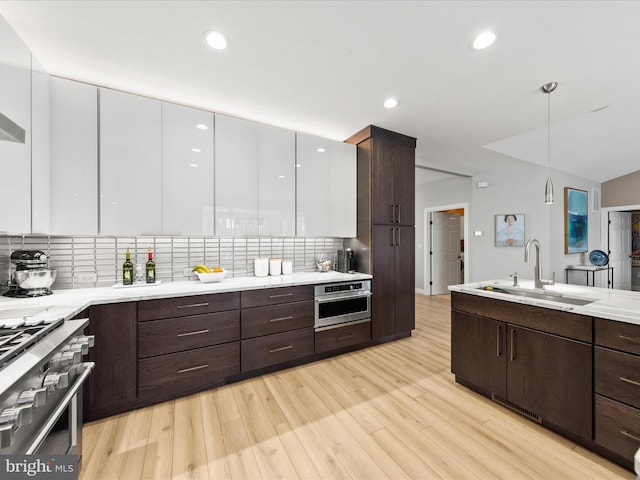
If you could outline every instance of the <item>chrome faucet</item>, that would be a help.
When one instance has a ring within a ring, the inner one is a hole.
[[[529,261],[529,254],[530,248],[532,244],[535,246],[536,258],[534,270],[534,282],[535,288],[544,288],[544,285],[554,285],[555,281],[555,272],[552,280],[545,280],[541,278],[541,266],[540,268],[541,259],[540,261],[541,253],[540,254],[541,247],[539,241],[534,238],[530,239],[526,242],[524,254],[524,261],[527,262]]]

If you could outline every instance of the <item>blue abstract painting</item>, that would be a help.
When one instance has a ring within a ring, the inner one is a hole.
[[[565,254],[586,252],[588,249],[587,240],[588,242],[588,196],[587,191],[565,187]]]

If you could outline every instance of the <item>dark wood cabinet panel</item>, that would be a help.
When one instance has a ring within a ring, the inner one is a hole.
[[[314,299],[314,287],[311,285],[306,285],[302,286],[293,286],[243,291],[241,294],[241,308],[246,308],[278,304],[292,302],[297,302]]]
[[[600,347],[595,347],[594,351],[595,381],[595,392],[640,409],[640,356],[633,355]]]
[[[394,251],[395,315],[395,333],[408,332],[415,328],[415,228],[411,226],[396,227],[396,243]]]
[[[486,393],[492,393],[506,400],[507,396],[506,388],[507,368],[506,358],[507,354],[506,340],[507,330],[506,323],[485,318],[461,312],[453,311],[451,315],[451,368],[457,379],[476,386]]]
[[[341,326],[331,327],[325,330],[315,332],[315,352],[318,353],[326,352],[371,341],[371,321],[364,321],[362,322],[356,322]]]
[[[640,447],[640,410],[634,408],[596,394],[595,401],[595,442],[605,448],[625,459],[627,463],[627,468],[632,468],[634,454]]]
[[[457,292],[451,292],[451,309],[462,311],[503,321],[513,324],[590,343],[592,342],[592,317],[570,313],[534,306],[521,304],[508,301]]]
[[[287,303],[282,304],[242,309],[242,330],[241,334],[243,339],[272,334],[302,328],[314,326],[315,318],[314,302],[311,300],[306,301]]]
[[[595,339],[595,344],[634,354],[640,355],[640,325],[625,323],[597,318],[594,323]]]
[[[149,400],[180,397],[187,392],[192,392],[205,387],[218,385],[222,383],[226,377],[239,373],[240,369],[240,352],[239,341],[225,344],[202,348],[139,360],[139,394],[141,399]]]
[[[508,336],[507,399],[525,409],[541,416],[544,423],[550,423],[585,439],[591,439],[592,431],[592,356],[591,345],[540,332],[508,325]]]
[[[395,258],[394,233],[395,227],[379,225],[373,225],[371,230],[372,236],[372,251],[376,251],[372,258],[372,273],[374,277],[372,284],[373,291],[372,300],[372,337],[375,340],[395,334],[396,305],[395,300],[395,270],[394,266]]]
[[[168,319],[140,322],[138,329],[139,342],[138,346],[139,350],[138,354],[139,358],[143,358],[235,341],[240,340],[240,313],[238,309],[233,311],[222,312]]]
[[[164,299],[150,300],[146,300],[138,302],[138,320],[141,321],[161,319],[217,312],[238,309],[240,305],[240,292],[228,292],[215,294],[190,296]]]
[[[398,144],[395,145],[395,153],[394,189],[396,208],[395,222],[400,225],[415,225],[415,147]]]
[[[243,372],[246,372],[312,355],[314,352],[314,332],[313,328],[306,328],[297,330],[254,338],[241,341],[241,368]]]
[[[95,362],[96,366],[85,384],[84,399],[84,412],[86,420],[92,420],[128,410],[137,397],[136,385],[137,355],[137,331],[136,302],[131,302],[94,306],[90,307],[89,312],[90,322],[86,333],[95,336],[95,346],[89,350],[88,361]]]
[[[396,200],[395,199],[394,179],[395,171],[395,152],[394,143],[385,139],[373,139],[373,149],[371,175],[371,190],[376,193],[371,196],[372,212],[371,223],[375,225],[389,225],[394,224]]]

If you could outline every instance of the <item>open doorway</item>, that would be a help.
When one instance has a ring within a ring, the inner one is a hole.
[[[609,265],[613,267],[613,286],[617,289],[640,291],[640,205],[632,206],[602,208],[602,225],[601,230],[602,244],[607,245],[609,260]]]
[[[468,203],[463,203],[424,208],[424,234],[425,244],[424,267],[424,294],[429,295],[448,293],[448,286],[467,282],[468,274],[468,248],[464,247],[465,240],[468,236]]]

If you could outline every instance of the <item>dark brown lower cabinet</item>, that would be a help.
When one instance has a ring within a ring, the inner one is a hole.
[[[306,328],[296,330],[248,339],[241,342],[241,371],[246,372],[302,358],[314,354],[314,328]]]
[[[136,302],[91,306],[89,310],[90,323],[87,332],[95,337],[95,346],[89,350],[88,361],[95,362],[96,366],[84,386],[84,418],[88,421],[129,410],[137,398],[137,347],[137,307]]]
[[[515,322],[530,323],[525,314],[526,310],[520,304],[496,300],[496,307],[500,320],[455,310],[451,311],[451,366],[457,380],[499,400],[506,400],[507,404],[534,418],[539,417],[543,424],[550,425],[587,441],[591,441],[593,402],[592,344],[514,324]],[[486,299],[482,298],[476,302],[470,295],[454,292],[452,304],[473,310],[480,310],[487,315]],[[567,321],[577,322],[576,336],[582,336],[582,318],[589,326],[592,319],[567,315]],[[562,322],[564,317],[557,317],[556,322]],[[553,327],[564,330],[560,324]],[[501,320],[510,317],[512,322]]]
[[[315,333],[315,353],[321,353],[339,349],[371,341],[371,324],[370,320],[364,320],[366,321],[349,323],[345,325],[332,327]]]
[[[630,466],[633,462],[634,453],[640,448],[640,412],[634,408],[617,401],[599,395],[595,395],[595,439],[596,443],[625,459]]]

